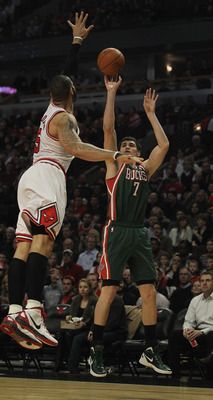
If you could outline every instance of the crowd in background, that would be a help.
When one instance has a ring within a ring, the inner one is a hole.
[[[114,29],[126,29],[152,22],[161,21],[198,18],[205,17],[213,17],[213,4],[212,0],[188,0],[186,1],[180,0],[176,2],[170,8],[170,2],[166,0],[159,2],[151,0],[145,0],[141,1],[135,0],[110,0],[99,2],[98,0],[76,1],[73,5],[68,1],[64,1],[59,3],[58,15],[56,17],[51,11],[51,2],[45,16],[42,16],[35,10],[49,2],[40,1],[32,2],[24,0],[0,0],[0,20],[1,24],[0,35],[0,41],[17,40],[57,36],[63,35],[68,33],[68,29],[66,21],[69,12],[69,18],[73,18],[75,11],[86,9],[90,16],[91,20],[95,25],[97,30]],[[33,10],[34,14],[29,16]],[[131,12],[131,20],[129,17]]]

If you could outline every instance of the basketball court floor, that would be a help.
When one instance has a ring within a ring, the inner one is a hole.
[[[38,379],[22,378],[6,377],[0,376],[0,400],[91,400],[176,400],[211,400],[213,397],[213,388],[177,386],[171,386],[122,383],[117,383],[90,381],[58,380]]]

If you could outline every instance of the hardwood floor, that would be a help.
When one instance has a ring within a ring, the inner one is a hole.
[[[134,384],[107,383],[97,382],[68,381],[40,379],[16,378],[11,377],[11,378],[0,377],[0,400],[91,400],[172,400],[209,400],[213,398],[213,388],[206,388],[175,386],[158,386]]]

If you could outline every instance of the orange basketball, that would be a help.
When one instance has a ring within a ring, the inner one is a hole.
[[[113,76],[117,75],[124,66],[125,62],[125,60],[124,56],[121,51],[115,48],[106,48],[99,53],[97,60],[97,64],[100,71],[105,75],[109,76]]]

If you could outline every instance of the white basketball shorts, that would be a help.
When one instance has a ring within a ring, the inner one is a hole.
[[[66,187],[66,180],[65,175],[61,168],[54,162],[41,161],[34,164],[28,169],[24,173],[21,178],[18,185],[18,193],[17,191],[19,210],[20,210],[17,223],[16,236],[17,241],[32,241],[32,236],[30,227],[23,218],[24,213],[36,226],[44,226],[48,235],[54,240],[58,234],[61,228],[63,222],[67,200]]]

